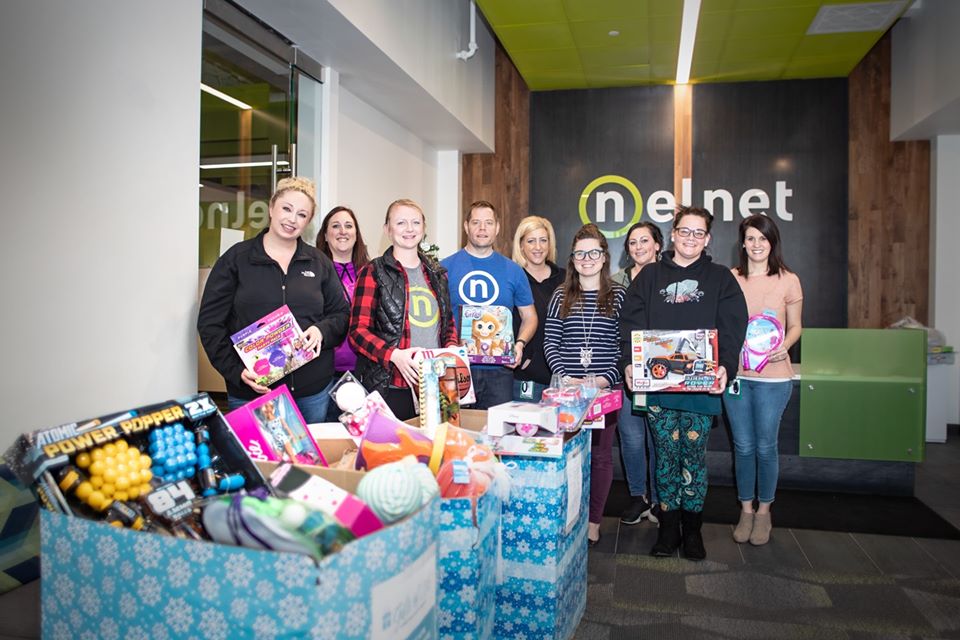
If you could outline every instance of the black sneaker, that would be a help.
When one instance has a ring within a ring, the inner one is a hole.
[[[661,508],[659,502],[652,506],[648,515],[646,516],[650,523],[654,524],[658,524],[661,513]]]
[[[644,517],[649,517],[651,513],[651,506],[647,500],[642,496],[634,497],[629,507],[623,513],[620,520],[623,524],[631,525],[640,523]]]

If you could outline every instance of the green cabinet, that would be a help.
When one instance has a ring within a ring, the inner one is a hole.
[[[801,393],[800,420],[800,456],[810,457],[867,460],[919,462],[923,460],[926,404],[926,333],[920,330],[826,329],[804,329],[801,347],[800,383]]]

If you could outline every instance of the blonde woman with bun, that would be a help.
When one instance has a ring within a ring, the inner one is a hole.
[[[547,308],[554,291],[564,283],[566,271],[556,265],[556,241],[553,227],[549,220],[538,216],[529,216],[520,221],[514,237],[512,259],[523,268],[530,285],[538,318],[546,318]],[[514,400],[538,402],[543,390],[551,381],[551,372],[544,355],[543,342],[545,324],[541,322],[523,352],[522,360],[514,370]],[[520,327],[520,315],[514,311],[514,327]]]
[[[200,307],[197,325],[202,344],[212,364],[225,379],[230,410],[235,409],[271,389],[256,383],[256,375],[245,367],[233,347],[230,336],[286,304],[304,332],[305,348],[314,350],[316,357],[275,383],[287,385],[307,423],[324,422],[330,395],[325,391],[332,384],[334,348],[342,342],[346,334],[349,309],[333,264],[322,252],[302,240],[301,235],[315,214],[315,186],[308,178],[294,177],[280,180],[269,202],[269,227],[255,237],[233,246],[217,260],[207,281]]]

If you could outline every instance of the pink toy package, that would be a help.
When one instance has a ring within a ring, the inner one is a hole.
[[[256,461],[290,462],[307,465],[327,466],[326,460],[313,439],[300,412],[285,385],[281,385],[270,392],[227,414],[225,419],[250,458]]]
[[[313,359],[314,351],[302,349],[303,333],[292,313],[287,306],[283,306],[231,336],[231,340],[245,367],[257,376],[257,382],[264,386],[268,386]]]
[[[511,364],[515,363],[513,320],[511,309],[501,306],[475,306],[465,305],[461,307],[460,330],[460,343],[466,348],[470,363],[481,364]]]

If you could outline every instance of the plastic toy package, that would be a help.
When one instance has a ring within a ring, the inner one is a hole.
[[[268,386],[313,359],[314,352],[302,348],[303,333],[288,306],[284,305],[231,336],[234,347],[247,369],[257,375],[257,382],[264,386]]]
[[[631,356],[633,367],[634,392],[706,392],[718,389],[717,365],[718,345],[717,331],[713,329],[667,331],[661,330],[636,330],[631,333]]]
[[[281,385],[270,392],[227,414],[225,419],[252,460],[295,462],[299,464],[327,466],[324,457],[311,435],[297,406],[285,385]]]
[[[265,484],[263,477],[246,456],[211,399],[204,393],[181,400],[175,400],[38,431],[20,436],[5,456],[11,468],[25,484],[32,486],[41,504],[51,511],[105,521],[115,526],[154,531],[192,538],[205,538],[198,516],[198,508],[205,498]]]
[[[470,362],[480,364],[511,364],[515,363],[513,320],[511,309],[501,306],[477,306],[465,305],[461,307],[460,322],[460,343],[466,348]]]

